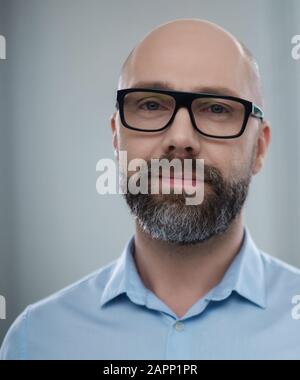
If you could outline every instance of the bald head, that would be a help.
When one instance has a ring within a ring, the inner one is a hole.
[[[231,86],[238,94],[256,102],[259,106],[263,106],[263,101],[261,81],[258,64],[252,53],[246,46],[227,31],[217,25],[207,21],[198,19],[178,19],[161,25],[150,32],[132,49],[122,66],[120,74],[118,88],[132,87],[136,81],[159,80],[166,81],[166,77],[178,81],[178,89],[187,90],[190,83],[201,85],[203,81],[214,81],[214,83],[203,83],[203,86],[208,85]]]

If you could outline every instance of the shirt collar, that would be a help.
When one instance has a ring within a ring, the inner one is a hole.
[[[241,296],[263,308],[266,308],[265,280],[263,263],[260,253],[251,236],[248,227],[244,225],[244,233],[241,247],[220,283],[206,294],[205,299],[209,300],[218,301],[222,300],[230,296],[233,291],[237,292]],[[132,302],[142,305],[146,305],[147,294],[148,290],[139,276],[133,255],[134,249],[134,235],[132,235],[126,243],[121,255],[116,261],[109,279],[106,284],[101,299],[101,306],[125,292]]]
[[[234,291],[243,297],[263,308],[266,308],[266,290],[264,268],[263,261],[259,250],[253,240],[248,227],[244,225],[244,231],[243,240],[239,251],[219,284],[210,291],[209,291],[205,297],[208,300],[218,301],[227,298]]]
[[[102,294],[101,301],[101,306],[121,294],[126,293],[129,298],[134,302],[138,304],[145,304],[146,300],[147,292],[148,291],[141,279],[138,273],[136,265],[133,257],[134,247],[134,235],[132,235],[126,243],[121,256],[117,260],[115,266],[111,275],[106,285]]]

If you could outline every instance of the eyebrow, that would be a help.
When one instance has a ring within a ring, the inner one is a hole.
[[[153,81],[149,82],[143,81],[139,81],[132,86],[132,88],[146,88],[163,90],[191,92],[212,94],[230,96],[236,97],[240,97],[240,95],[235,92],[235,91],[225,87],[204,86],[196,87],[192,88],[190,91],[180,90],[175,90],[173,86],[169,83],[164,81]]]

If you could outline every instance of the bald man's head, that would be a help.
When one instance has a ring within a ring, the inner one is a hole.
[[[166,23],[153,30],[140,41],[131,52],[124,63],[119,81],[119,89],[130,88],[154,88],[164,90],[215,94],[214,101],[206,101],[202,103],[179,103],[160,95],[155,96],[150,89],[148,97],[144,92],[131,92],[123,95],[116,104],[117,111],[111,115],[111,126],[113,134],[113,144],[118,161],[120,152],[126,151],[126,163],[139,158],[145,160],[149,169],[153,159],[165,159],[170,162],[175,158],[183,160],[191,159],[196,167],[196,159],[204,159],[204,198],[200,205],[185,205],[186,198],[185,194],[148,194],[125,192],[124,196],[141,230],[153,239],[184,245],[198,244],[226,232],[233,223],[241,223],[241,212],[252,176],[260,171],[270,139],[270,129],[267,122],[248,113],[245,106],[244,118],[240,101],[220,100],[225,95],[242,98],[262,106],[262,98],[258,66],[251,52],[231,34],[218,26],[209,22],[197,19],[181,19]],[[162,188],[165,183],[173,189],[191,184],[187,177],[180,180],[163,175],[152,180]],[[127,182],[131,181],[133,173],[126,167]],[[230,138],[233,129],[241,134]],[[195,115],[199,124],[195,126]],[[188,97],[173,98],[182,100]]]
[[[169,54],[170,64],[177,61],[180,65],[180,57],[184,56],[186,60],[192,60],[201,62],[202,57],[212,61],[218,61],[220,67],[224,61],[230,61],[231,65],[223,65],[225,70],[230,70],[234,71],[238,65],[244,77],[242,80],[246,82],[252,95],[252,100],[256,102],[258,105],[263,106],[263,100],[261,79],[257,62],[251,51],[240,41],[227,31],[217,25],[205,20],[197,19],[178,19],[161,25],[154,29],[143,38],[131,51],[124,62],[121,69],[118,87],[119,89],[129,87],[136,70],[143,70],[141,66],[144,64],[145,70],[149,70],[149,65],[159,63],[160,56]],[[162,66],[166,67],[166,61],[162,59]],[[213,70],[214,67],[207,66],[206,70]]]

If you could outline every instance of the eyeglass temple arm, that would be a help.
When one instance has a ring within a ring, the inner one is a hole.
[[[263,110],[259,107],[257,105],[253,104],[252,107],[252,111],[251,115],[261,120],[264,120],[264,114]]]

